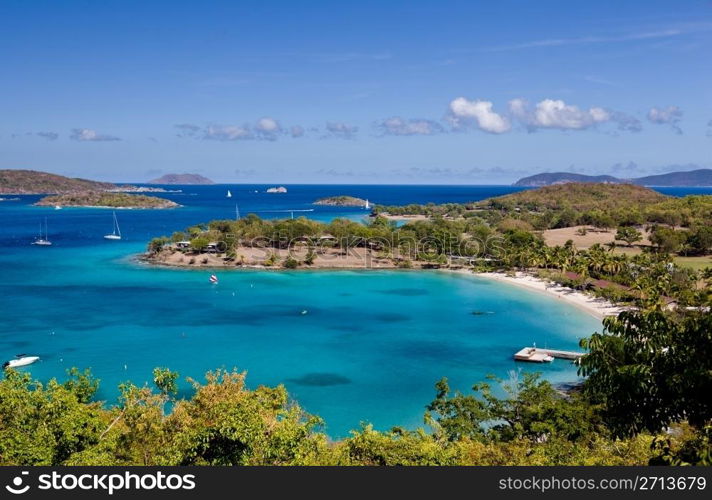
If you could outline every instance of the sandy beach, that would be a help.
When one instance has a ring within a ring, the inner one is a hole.
[[[518,286],[542,293],[546,293],[577,307],[600,319],[620,313],[624,308],[616,305],[606,300],[589,295],[585,293],[555,284],[518,271],[514,276],[510,276],[503,273],[474,273],[465,269],[451,271],[453,272],[486,278]]]

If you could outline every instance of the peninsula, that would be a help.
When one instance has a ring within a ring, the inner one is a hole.
[[[58,194],[91,191],[101,191],[118,188],[114,184],[77,178],[71,178],[51,173],[29,170],[0,169],[0,194],[26,195],[39,194]]]

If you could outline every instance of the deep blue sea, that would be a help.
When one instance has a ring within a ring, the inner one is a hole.
[[[319,197],[346,194],[385,204],[464,202],[517,191],[511,186],[380,186],[288,185],[288,194],[264,194],[267,186],[221,185],[216,186],[180,186],[182,193],[160,194],[184,206],[174,210],[118,210],[117,215],[124,239],[117,242],[101,238],[112,230],[112,210],[33,207],[39,196],[21,196],[18,201],[0,201],[0,361],[21,353],[40,355],[41,361],[25,369],[41,380],[63,377],[67,367],[89,368],[101,381],[99,397],[110,404],[116,401],[118,383],[129,380],[140,385],[150,381],[152,368],[162,365],[199,380],[206,371],[221,367],[247,370],[249,386],[284,383],[295,400],[309,411],[324,417],[329,434],[340,438],[364,421],[382,430],[397,425],[411,427],[421,426],[424,407],[433,398],[435,381],[446,375],[454,388],[466,391],[489,374],[507,378],[512,370],[537,370],[556,383],[576,380],[575,367],[561,359],[547,366],[515,364],[512,353],[530,344],[576,350],[579,339],[601,328],[598,319],[548,296],[479,278],[432,271],[220,271],[220,284],[209,285],[207,271],[158,269],[137,263],[134,258],[151,238],[216,218],[233,218],[236,202],[242,215],[253,212],[263,217],[289,217],[289,210],[314,210],[294,213],[323,221],[343,216],[358,220],[366,216],[365,210],[311,205]],[[46,217],[51,247],[30,246]],[[660,189],[675,196],[688,193],[688,189]],[[695,193],[712,194],[712,189],[694,189]]]

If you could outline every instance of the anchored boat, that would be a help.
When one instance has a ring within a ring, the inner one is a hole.
[[[111,240],[121,240],[121,234],[117,219],[116,214],[117,213],[113,212],[113,232],[104,236],[104,239]]]
[[[23,354],[20,354],[15,357],[17,358],[8,361],[3,364],[3,368],[15,368],[29,365],[34,363],[40,359],[39,356],[27,356]]]
[[[40,232],[38,236],[32,244],[32,245],[43,246],[51,246],[52,244],[48,238],[47,219],[45,218],[45,224],[44,236],[42,229],[42,224],[40,224]]]

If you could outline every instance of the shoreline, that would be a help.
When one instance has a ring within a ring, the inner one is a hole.
[[[615,316],[626,308],[619,306],[607,300],[591,296],[580,291],[552,283],[518,271],[514,276],[496,272],[476,273],[464,270],[443,270],[445,271],[488,279],[508,284],[551,296],[563,300],[567,303],[601,320],[608,316]]]
[[[182,205],[171,206],[151,207],[142,207],[118,206],[120,207],[106,206],[74,205],[66,205],[44,204],[35,203],[33,206],[51,208],[59,206],[61,209],[68,208],[75,208],[98,209],[130,210],[163,210],[174,209],[182,207]]]
[[[227,265],[213,261],[199,264],[187,264],[180,262],[151,259],[143,254],[135,255],[135,260],[146,266],[180,270],[238,271],[242,270],[279,272],[292,271],[403,271],[411,272],[428,271],[451,273],[488,279],[545,294],[563,301],[601,320],[607,316],[614,316],[626,309],[604,299],[595,297],[580,291],[543,280],[522,272],[516,272],[514,276],[499,272],[475,272],[465,268],[456,269],[439,267],[428,268],[414,262],[412,267],[408,268],[400,267],[392,263],[380,262],[378,266],[348,265],[330,266],[323,262],[312,266],[301,266],[292,270],[279,265],[273,266],[267,266],[255,263],[247,263],[240,265]]]

